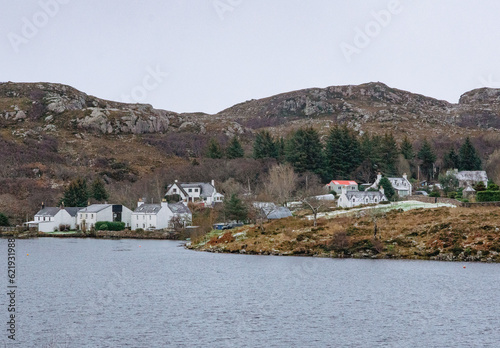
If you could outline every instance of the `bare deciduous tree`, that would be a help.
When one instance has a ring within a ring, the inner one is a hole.
[[[267,193],[273,197],[275,201],[281,205],[285,205],[289,201],[297,187],[298,177],[294,171],[291,165],[287,164],[280,164],[271,168],[269,172],[269,177],[265,186]]]

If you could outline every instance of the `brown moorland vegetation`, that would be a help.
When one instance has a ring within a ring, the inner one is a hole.
[[[254,225],[248,225],[232,231],[214,231],[209,235],[193,240],[189,248],[206,251],[271,255],[294,255],[332,257],[421,259],[500,262],[500,207],[464,208],[452,208],[445,207],[433,209],[417,209],[404,212],[395,210],[376,216],[368,214],[350,217],[338,217],[330,220],[320,219],[317,227],[313,227],[313,222],[295,217],[265,223],[262,228]],[[377,233],[374,237],[374,225],[376,221]]]

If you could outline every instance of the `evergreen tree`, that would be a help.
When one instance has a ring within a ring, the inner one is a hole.
[[[227,220],[231,220],[242,221],[247,219],[248,212],[246,207],[236,194],[232,194],[229,199],[224,200],[224,212]]]
[[[328,175],[335,179],[349,179],[352,173],[359,165],[362,162],[360,144],[356,134],[345,126],[341,128],[336,126],[331,130],[327,139],[326,150],[327,172]]]
[[[381,147],[382,159],[382,171],[388,175],[395,175],[397,171],[396,169],[396,165],[398,158],[399,150],[395,140],[392,133],[388,134],[386,133],[382,139]]]
[[[467,137],[464,143],[461,147],[459,151],[460,165],[459,170],[481,170],[481,161],[474,147],[471,142],[469,137]]]
[[[483,182],[481,181],[480,181],[473,187],[476,192],[485,191],[487,190],[487,188]]]
[[[458,169],[460,166],[460,160],[458,155],[453,148],[448,152],[446,153],[443,159],[443,165],[444,169]]]
[[[388,179],[385,176],[380,179],[380,181],[378,187],[383,187],[385,196],[386,196],[389,201],[394,197],[396,193],[392,185]]]
[[[276,142],[277,154],[278,162],[283,162],[285,158],[285,145],[286,147],[285,141],[283,137],[279,137],[281,138]]]
[[[409,140],[407,136],[405,136],[401,145],[401,153],[404,157],[405,159],[409,160],[409,161],[413,159],[415,155],[414,155],[412,143]]]
[[[436,159],[436,155],[433,151],[431,145],[425,138],[420,150],[418,153],[417,158],[421,160],[421,170],[423,174],[428,179],[426,180],[431,180],[433,175],[434,163]]]
[[[97,178],[92,182],[91,189],[92,196],[96,201],[101,202],[106,201],[109,197],[109,196],[105,188],[104,183],[101,179]]]
[[[274,158],[278,158],[278,152],[276,144],[271,134],[267,131],[262,131],[257,134],[254,142],[253,151],[253,156],[255,159]]]
[[[226,155],[228,159],[231,159],[244,157],[244,151],[237,137],[235,135],[231,140],[227,149],[226,150]]]
[[[88,201],[89,197],[89,192],[88,192],[86,180],[81,178],[77,178],[71,182],[64,192],[63,197],[59,203],[64,203],[65,206],[70,207],[83,207],[87,206]]]
[[[1,213],[0,214],[0,226],[8,226],[10,225],[8,219],[8,218],[5,214]]]
[[[490,191],[496,191],[500,190],[499,186],[493,182],[493,180],[489,179],[491,180],[488,180],[487,190]]]
[[[298,173],[302,173],[308,171],[321,175],[323,171],[324,164],[323,149],[318,132],[311,127],[304,129],[299,129],[293,133],[286,143],[285,148],[285,160],[293,166],[294,170]]]
[[[219,159],[223,157],[223,153],[221,147],[219,143],[216,138],[211,138],[209,142],[209,143],[206,156],[209,158],[215,159]]]

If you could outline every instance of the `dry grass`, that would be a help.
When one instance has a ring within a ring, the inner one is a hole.
[[[494,207],[485,208],[454,208],[418,209],[405,212],[391,211],[376,218],[378,236],[374,237],[374,217],[341,217],[329,220],[320,220],[315,229],[310,221],[294,217],[270,222],[261,229],[257,226],[245,227],[232,231],[233,235],[244,231],[244,237],[231,239],[226,232],[223,243],[215,242],[219,236],[212,236],[212,242],[198,248],[209,251],[240,252],[262,254],[301,255],[335,257],[417,258],[427,258],[444,260],[499,261],[500,243],[500,208]]]

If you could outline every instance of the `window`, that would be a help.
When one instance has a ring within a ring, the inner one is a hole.
[[[178,192],[177,191],[177,189],[175,188],[171,191],[174,193]]]
[[[198,189],[194,189],[194,192],[198,192]]]
[[[192,191],[192,189],[188,189],[188,192],[191,193]]]
[[[338,190],[341,190],[341,186],[338,186]]]
[[[149,219],[150,221],[152,218],[150,214]]]
[[[91,219],[93,219],[93,214],[91,214]]]

